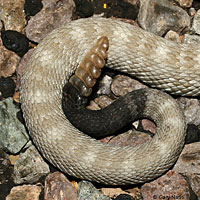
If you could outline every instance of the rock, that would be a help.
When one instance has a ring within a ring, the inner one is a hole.
[[[93,110],[100,110],[101,109],[98,105],[98,104],[93,101],[90,101],[90,103],[87,107],[88,109]]]
[[[200,175],[198,174],[192,174],[188,176],[189,182],[191,186],[191,187],[195,194],[198,198],[199,200],[200,198]]]
[[[196,143],[189,144],[185,145],[185,146],[177,162],[173,168],[173,170],[184,175],[185,176],[187,176],[191,184],[191,186],[194,192],[200,197],[200,173],[199,175],[200,169],[200,156],[199,152],[200,146],[200,142],[196,142]]]
[[[14,183],[12,179],[13,173],[13,168],[10,164],[8,159],[8,155],[1,149],[0,150],[0,199],[5,199],[8,194],[9,194],[10,190],[14,185]]]
[[[97,94],[100,94],[98,95],[102,94],[106,95],[110,94],[111,91],[110,86],[111,88],[112,78],[110,76],[106,75],[102,78],[102,79],[99,84],[99,88],[97,92]]]
[[[116,200],[133,200],[136,199],[131,196],[127,194],[121,194],[114,199]]]
[[[179,174],[177,172],[169,171],[168,173],[153,181],[149,183],[145,183],[141,188],[141,192],[143,197],[145,200],[160,199],[179,199],[190,200],[190,197],[189,186],[185,179]]]
[[[165,36],[166,39],[173,41],[177,43],[181,43],[181,41],[179,35],[180,34],[178,34],[174,31],[170,30],[170,32],[169,30]]]
[[[194,43],[195,46],[195,43],[200,43],[200,36],[196,35],[193,35],[185,34],[182,41],[184,43],[190,43],[190,44]]]
[[[172,30],[178,33],[179,33],[184,30],[189,29],[190,25],[190,18],[186,11],[179,7],[173,4],[173,1],[165,0],[159,0],[161,1],[155,0],[143,0],[139,1],[141,2],[140,8],[138,16],[138,21],[142,28],[153,33],[163,36],[168,30]]]
[[[196,15],[196,11],[195,8],[191,7],[189,10],[189,14],[192,18],[193,17]]]
[[[178,98],[178,102],[180,105],[184,113],[186,122],[188,124],[192,124],[199,125],[200,123],[200,103],[198,99],[188,98],[180,97],[182,98]]]
[[[15,84],[13,79],[9,77],[8,78],[0,77],[0,99],[3,98],[5,98],[12,97],[15,91]]]
[[[4,77],[8,77],[12,75],[14,73],[17,66],[20,60],[20,57],[16,54],[15,53],[8,50],[3,46],[1,38],[0,39],[0,78],[1,76]]]
[[[16,1],[8,0],[0,0],[0,19],[4,21],[5,25],[5,29],[8,30],[15,30],[19,32],[23,32],[23,30],[25,26],[26,23],[25,16],[24,12],[23,12],[25,0],[14,0]]]
[[[105,1],[105,3],[104,3],[101,1],[97,0],[93,0],[94,10],[94,14],[100,14],[102,13],[104,17],[115,17],[129,19],[135,20],[137,16],[139,8],[139,0],[124,0],[126,1],[119,0]]]
[[[24,11],[27,17],[32,16],[34,16],[36,14],[42,9],[43,5],[41,1],[42,0],[37,0],[31,1],[33,0],[29,1],[31,0],[25,0],[24,9]]]
[[[42,191],[41,186],[35,185],[24,185],[20,186],[17,186],[12,188],[10,193],[6,198],[6,200],[38,200],[40,195],[41,189]]]
[[[111,200],[111,199],[103,194],[92,185],[93,184],[87,181],[81,181],[79,184],[78,195],[78,199],[76,200]]]
[[[156,125],[151,121],[146,119],[142,119],[141,121],[143,129],[147,131],[149,131],[154,134],[156,133]]]
[[[29,183],[33,183],[38,181],[41,177],[49,173],[50,172],[49,167],[47,164],[43,159],[39,153],[33,145],[32,145],[24,152],[20,153],[19,158],[15,163],[14,166],[14,180],[15,184]]]
[[[94,8],[93,3],[89,0],[74,0],[74,1],[76,5],[76,13],[79,17],[84,18],[91,17],[94,13]]]
[[[54,172],[54,173],[48,175],[45,180],[45,195],[44,199],[47,200],[55,200],[53,199],[62,200],[77,200],[77,192],[73,185],[72,184],[62,173],[58,172]]]
[[[105,187],[107,188],[101,188],[101,190],[103,193],[105,195],[111,198],[118,200],[142,200],[141,193],[140,194],[140,189],[136,187],[130,189],[126,189],[126,191],[125,191],[120,188],[111,188]]]
[[[13,100],[12,98],[8,98],[0,102],[0,147],[1,145],[4,149],[5,150],[13,154],[15,154],[19,152],[25,145],[28,142],[29,138],[29,137],[24,126],[16,117],[17,112],[21,109],[15,108],[17,107],[13,104]]]
[[[174,1],[178,2],[181,7],[185,7],[188,8],[192,6],[193,0],[176,0]]]
[[[193,19],[191,30],[195,33],[198,34],[200,34],[200,9],[199,9]]]
[[[146,142],[152,139],[148,134],[134,130],[135,131],[130,130],[126,132],[111,138],[107,143],[112,145],[121,146],[119,147],[130,146],[135,146]]]
[[[64,25],[71,21],[72,13],[74,9],[75,5],[73,0],[64,0],[60,1],[48,0],[43,0],[42,2],[43,6],[42,10],[34,16],[30,18],[27,25],[25,29],[26,34],[29,39],[36,42],[40,42],[46,35],[48,33],[55,29]]]
[[[111,104],[114,100],[110,99],[109,97],[105,95],[101,95],[100,97],[96,98],[95,98],[94,102],[101,108],[103,108]]]
[[[114,79],[111,85],[111,91],[117,96],[123,96],[129,92],[131,92],[131,91],[143,88],[144,88],[148,87],[144,85],[138,81],[135,80],[127,76],[121,75],[117,75]]]

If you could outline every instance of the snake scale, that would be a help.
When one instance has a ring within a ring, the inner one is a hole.
[[[104,144],[84,134],[74,127],[65,117],[61,107],[62,89],[64,85],[79,65],[89,49],[94,45],[98,38],[102,36],[107,36],[109,40],[109,46],[107,64],[108,67],[135,76],[153,87],[159,88],[170,93],[180,95],[199,95],[200,79],[200,48],[189,44],[177,44],[126,23],[110,19],[98,18],[89,18],[74,21],[48,34],[38,46],[33,53],[28,63],[21,81],[21,97],[22,109],[26,123],[33,141],[45,158],[64,172],[76,177],[106,184],[132,184],[144,182],[152,179],[160,175],[172,166],[179,156],[184,144],[185,134],[185,123],[183,114],[177,103],[168,95],[160,91],[153,89],[147,89],[142,92],[145,98],[143,115],[153,119],[157,126],[157,133],[150,142],[133,147],[120,147]]]

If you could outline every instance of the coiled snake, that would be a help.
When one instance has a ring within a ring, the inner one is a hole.
[[[61,108],[62,88],[66,82],[76,69],[87,52],[99,37],[103,36],[107,36],[109,40],[109,45],[107,65],[109,67],[133,75],[154,87],[156,87],[173,94],[184,95],[199,95],[200,77],[199,62],[200,64],[200,51],[198,47],[184,44],[177,44],[152,34],[126,23],[110,19],[96,18],[91,18],[87,19],[81,19],[70,23],[66,26],[58,29],[46,36],[33,53],[29,61],[22,79],[21,86],[21,98],[23,114],[32,139],[45,158],[64,172],[77,177],[107,184],[132,184],[147,181],[160,175],[172,166],[180,154],[184,143],[185,133],[185,124],[183,114],[176,102],[168,95],[153,89],[144,90],[141,94],[145,97],[143,103],[144,107],[143,116],[152,118],[155,122],[157,126],[157,133],[150,142],[134,147],[117,147],[101,143],[85,135],[72,126],[72,125],[65,117]]]

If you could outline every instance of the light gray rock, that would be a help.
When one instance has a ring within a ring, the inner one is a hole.
[[[192,43],[196,44],[194,43],[200,43],[200,36],[196,35],[193,35],[185,34],[182,41],[183,43],[187,43],[194,44]]]
[[[14,154],[18,153],[25,145],[28,141],[29,137],[27,133],[23,124],[17,119],[16,114],[19,110],[13,103],[13,99],[12,98],[8,98],[0,102],[0,145],[4,150]]]
[[[185,117],[186,123],[194,124],[198,126],[200,123],[200,103],[198,99],[192,98],[186,98],[182,97],[178,99],[178,103],[179,103],[184,113]]]
[[[199,9],[194,17],[192,24],[191,30],[195,33],[198,34],[200,34],[200,9]]]

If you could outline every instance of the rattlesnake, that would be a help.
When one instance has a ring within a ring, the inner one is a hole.
[[[61,108],[62,88],[66,82],[76,69],[88,51],[95,43],[100,36],[107,36],[109,40],[109,46],[107,64],[108,67],[124,72],[137,77],[153,87],[156,87],[173,94],[184,95],[198,95],[200,92],[199,88],[200,84],[200,72],[199,67],[200,57],[199,48],[194,46],[183,44],[177,44],[152,34],[126,23],[116,20],[100,18],[89,18],[74,21],[48,34],[38,46],[33,53],[24,72],[21,83],[21,100],[24,117],[31,136],[35,144],[47,160],[64,172],[77,177],[106,184],[131,184],[148,181],[160,175],[172,166],[177,159],[183,147],[185,136],[185,123],[183,114],[175,100],[163,92],[152,89],[143,90],[142,94],[144,98],[144,109],[143,113],[144,117],[149,117],[153,119],[157,126],[157,133],[150,142],[134,147],[120,147],[104,144],[83,134],[73,126],[65,117]]]

